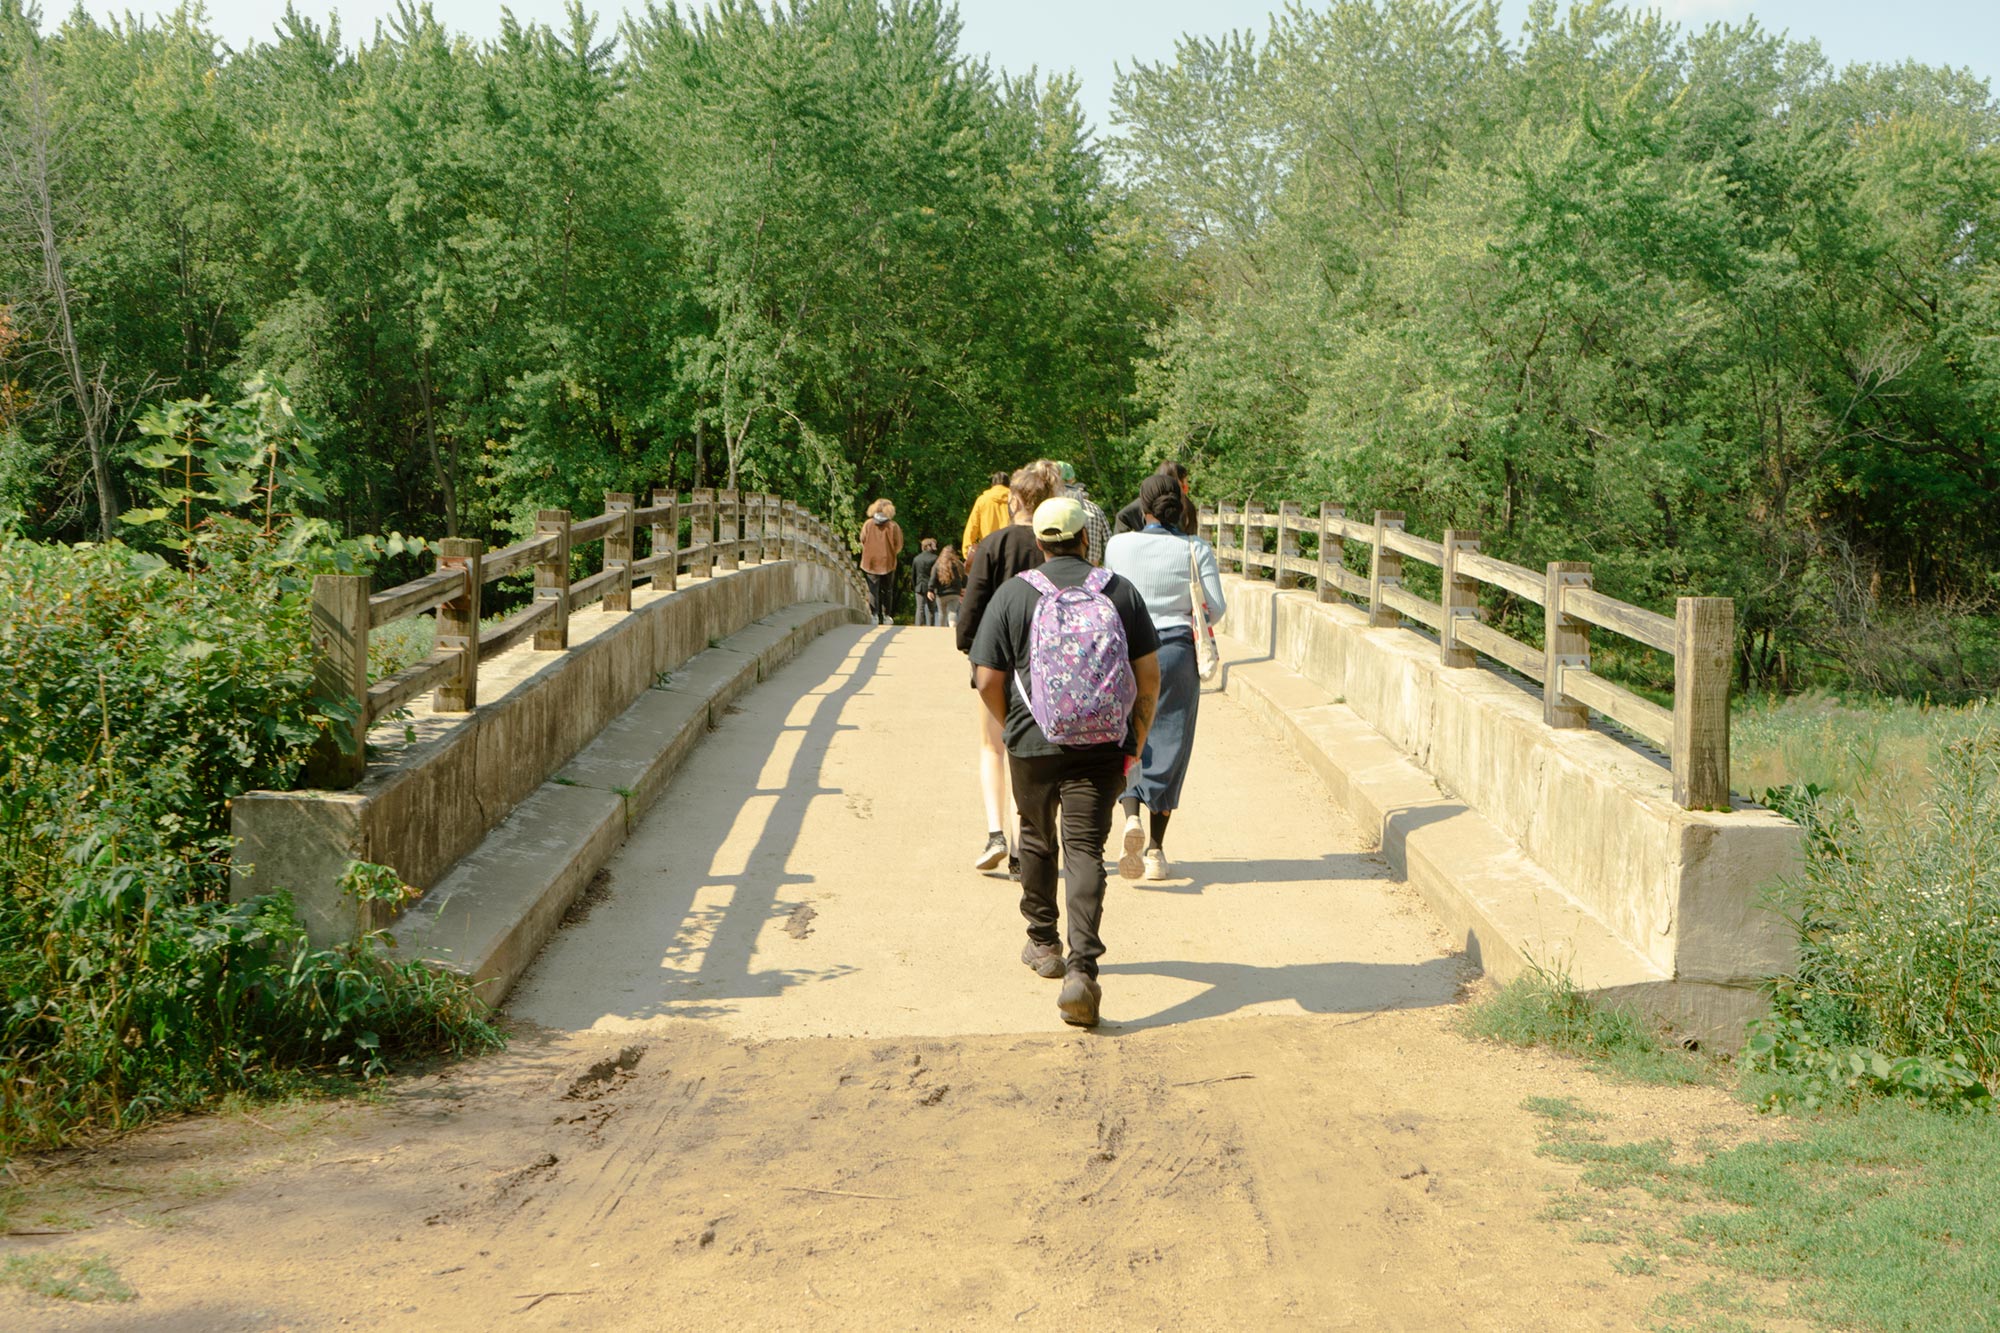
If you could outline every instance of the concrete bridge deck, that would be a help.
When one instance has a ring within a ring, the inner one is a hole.
[[[829,632],[730,712],[609,864],[605,900],[554,939],[508,1002],[512,1014],[552,1029],[642,1034],[666,1019],[700,1018],[740,1037],[947,1035],[1050,1030],[1056,988],[1018,963],[1022,930],[1016,885],[969,868],[982,834],[974,756],[975,702],[948,630],[844,627]],[[1234,1014],[1358,1013],[1450,1003],[1462,974],[1417,897],[1391,879],[1366,835],[1334,808],[1318,778],[1225,694],[1205,694],[1192,776],[1168,840],[1174,876],[1163,884],[1114,882],[1105,910],[1105,1024],[1125,1031]]]

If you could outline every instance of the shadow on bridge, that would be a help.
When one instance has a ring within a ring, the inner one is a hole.
[[[1131,1032],[1221,1017],[1264,1003],[1291,1002],[1310,1014],[1373,1013],[1452,1004],[1467,974],[1463,959],[1446,955],[1407,965],[1343,961],[1266,966],[1220,962],[1148,961],[1106,964],[1099,969],[1102,976],[1164,977],[1203,985],[1207,989],[1152,1015],[1105,1024],[1107,1033]]]
[[[642,826],[625,849],[611,899],[580,928],[564,932],[539,962],[514,1006],[537,1022],[568,1029],[586,1029],[602,1017],[712,1019],[732,1012],[730,1001],[774,997],[797,985],[844,976],[856,969],[844,964],[822,969],[754,969],[758,938],[772,919],[786,917],[801,904],[782,897],[786,888],[816,884],[821,877],[787,869],[813,800],[845,793],[823,781],[824,764],[838,734],[858,729],[841,720],[844,708],[878,674],[894,630],[860,643],[783,714],[758,714],[752,709],[730,709],[738,752],[777,754],[789,734],[800,738],[777,783],[730,789],[710,820],[680,819],[669,828]],[[755,808],[769,806],[754,841],[738,859],[740,873],[714,873],[739,827],[720,807]],[[705,754],[700,751],[674,783],[702,782]],[[558,955],[573,949],[588,952],[588,966],[580,970]],[[656,853],[652,871],[628,864],[646,853]],[[809,701],[811,713],[801,724],[789,721]],[[579,970],[589,974],[583,986],[574,983]],[[709,896],[722,897],[713,907],[700,905]]]

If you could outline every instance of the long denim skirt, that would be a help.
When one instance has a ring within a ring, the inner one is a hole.
[[[1170,812],[1177,809],[1193,746],[1200,700],[1200,684],[1192,631],[1176,627],[1162,633],[1158,652],[1160,691],[1154,723],[1125,795],[1136,798],[1151,811]]]

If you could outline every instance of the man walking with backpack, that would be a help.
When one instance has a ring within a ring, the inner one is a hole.
[[[1105,889],[1104,849],[1127,770],[1144,745],[1158,697],[1157,636],[1143,601],[1130,582],[1086,562],[1085,509],[1072,498],[1060,497],[1039,504],[1030,523],[1046,563],[1006,581],[989,602],[970,652],[982,701],[1002,724],[1021,825],[1019,856],[1027,940],[1021,961],[1045,978],[1065,980],[1057,1005],[1063,1021],[1080,1026],[1097,1025],[1101,995],[1096,962],[1104,951],[1099,933]],[[1066,878],[1068,956],[1065,961],[1056,894],[1058,845]]]

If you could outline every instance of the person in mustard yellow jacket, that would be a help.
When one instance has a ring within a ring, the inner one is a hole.
[[[989,488],[980,495],[973,505],[964,530],[960,551],[968,562],[981,538],[1011,525],[1009,475],[1003,471],[991,475]]]

